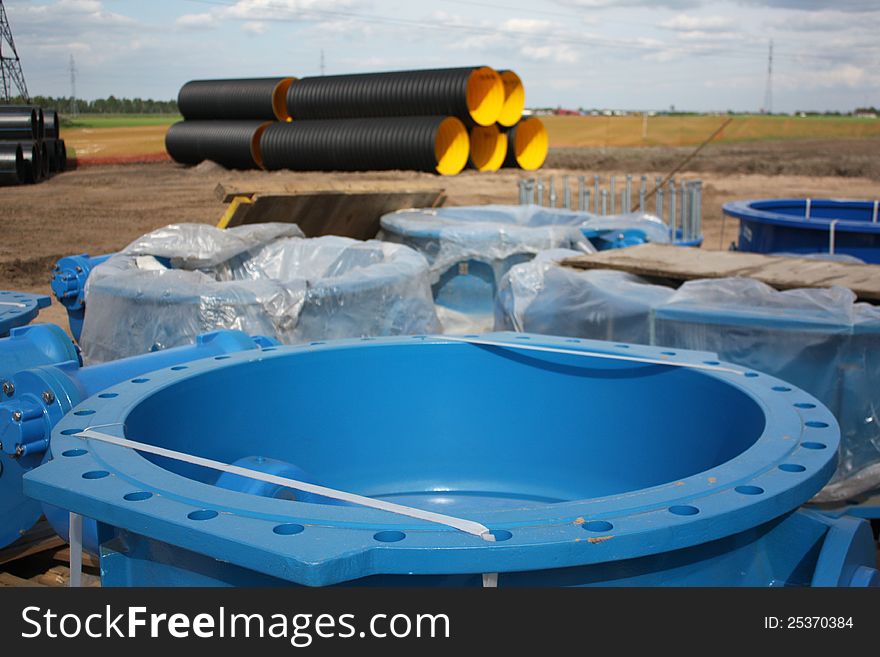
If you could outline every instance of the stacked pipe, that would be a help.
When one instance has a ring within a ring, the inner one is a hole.
[[[406,169],[455,175],[468,165],[481,171],[497,171],[504,163],[532,170],[540,167],[546,155],[546,133],[531,119],[520,121],[524,104],[524,88],[514,72],[479,66],[472,67],[313,77],[191,81],[181,88],[177,102],[184,119],[170,128],[165,145],[173,160],[190,165],[209,159],[229,168],[352,171]],[[515,154],[508,156],[508,141]]]
[[[41,182],[52,174],[66,170],[67,164],[66,146],[60,135],[59,117],[56,111],[31,105],[0,105],[0,185],[12,185]]]

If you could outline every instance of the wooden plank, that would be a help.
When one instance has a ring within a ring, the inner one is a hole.
[[[0,587],[43,587],[47,585],[39,582],[18,577],[10,573],[0,572]]]
[[[309,179],[308,174],[303,174],[301,181],[280,183],[267,179],[252,181],[221,181],[215,188],[215,195],[222,203],[228,203],[238,196],[252,197],[256,195],[297,195],[315,193],[406,193],[444,192],[445,190],[437,185],[436,177],[422,181],[414,180],[404,182],[405,186],[396,180],[365,180],[361,181],[342,178],[334,181],[317,178]]]
[[[562,265],[582,269],[611,269],[629,272],[637,275],[683,281],[705,278],[716,278],[742,276],[757,279],[779,290],[798,288],[815,288],[835,285],[850,288],[861,301],[880,302],[880,266],[739,252],[718,251],[653,244],[647,244],[623,249],[611,250],[566,259]]]
[[[239,204],[234,214],[228,219],[227,226],[269,222],[297,223],[307,237],[315,237],[323,235],[339,235],[363,240],[374,238],[380,228],[379,220],[382,215],[396,210],[421,207],[437,207],[446,200],[442,190],[434,189],[429,191],[372,191],[366,192],[332,191],[309,192],[298,194],[255,194],[251,204]]]

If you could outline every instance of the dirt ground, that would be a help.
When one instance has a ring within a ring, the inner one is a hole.
[[[511,169],[490,175],[471,172],[448,178],[410,172],[382,172],[358,174],[274,172],[230,172],[210,163],[187,169],[168,162],[147,164],[88,167],[64,173],[38,185],[0,189],[0,210],[5,238],[0,245],[0,289],[47,293],[51,267],[58,258],[80,252],[99,254],[118,250],[135,238],[158,227],[174,222],[217,222],[225,207],[214,191],[219,182],[294,183],[300,188],[320,188],[333,184],[399,181],[402,188],[417,183],[445,187],[448,205],[518,202],[517,182],[525,173]],[[790,196],[873,198],[880,196],[880,139],[839,141],[785,142],[711,147],[688,167],[683,175],[704,180],[704,248],[726,248],[735,237],[737,228],[733,221],[722,221],[721,205],[733,199]],[[570,176],[617,173],[664,175],[688,149],[647,149],[566,149],[553,152],[540,176]],[[66,325],[66,317],[58,304],[41,314],[41,319]],[[802,170],[804,159],[810,159],[809,175]]]

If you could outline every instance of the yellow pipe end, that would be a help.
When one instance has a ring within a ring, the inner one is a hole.
[[[549,148],[549,141],[547,132],[541,120],[535,117],[531,117],[523,120],[515,126],[513,147],[515,159],[520,168],[531,171],[539,169],[543,164],[547,156]]]
[[[505,127],[510,127],[516,124],[520,119],[525,106],[525,92],[523,83],[517,74],[510,70],[499,71],[503,87],[504,97],[502,109],[496,122]]]
[[[276,117],[280,121],[290,121],[291,119],[287,109],[287,105],[286,101],[287,93],[291,85],[297,78],[290,77],[288,78],[283,78],[276,86],[273,91],[272,99],[273,111]]]
[[[470,129],[470,164],[480,172],[491,172],[498,171],[504,163],[507,151],[507,135],[501,132],[497,125],[487,126],[476,126]]]
[[[486,126],[494,124],[497,120],[504,104],[504,88],[499,74],[493,69],[489,67],[481,67],[474,70],[469,77],[467,85],[467,106],[471,118],[477,125]]]
[[[442,121],[437,130],[435,138],[435,146],[436,172],[442,175],[456,175],[466,166],[470,149],[470,142],[467,129],[461,121],[454,117],[447,117]]]
[[[259,168],[265,169],[262,157],[260,142],[261,136],[266,128],[273,123],[268,121],[263,123],[255,129],[251,139],[250,150],[251,150],[252,158]]]

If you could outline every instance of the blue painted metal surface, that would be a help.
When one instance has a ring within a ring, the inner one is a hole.
[[[105,395],[84,400],[54,428],[51,460],[24,477],[27,495],[100,521],[103,577],[107,585],[333,584],[438,585],[479,583],[481,573],[500,572],[500,585],[790,585],[870,583],[873,577],[860,524],[795,510],[817,492],[833,473],[839,433],[834,417],[812,397],[772,377],[718,361],[706,352],[665,353],[660,348],[528,335],[493,334],[502,346],[481,346],[431,337],[350,340],[241,352],[222,360],[192,361],[185,370],[166,369],[109,388]],[[493,531],[495,543],[448,527],[360,506],[308,502],[290,490],[250,490],[222,484],[215,470],[75,436],[89,425],[108,433],[225,462],[272,460],[272,465],[322,485],[481,522]],[[516,349],[518,345],[569,350],[565,353]]]
[[[30,323],[38,314],[40,310],[50,305],[51,299],[45,295],[37,295],[11,291],[0,291],[0,338],[7,337],[12,329]]]
[[[784,252],[797,253],[829,252],[833,234],[834,252],[851,255],[870,263],[880,263],[880,223],[875,219],[875,201],[820,199],[810,199],[810,216],[806,219],[807,203],[806,199],[763,199],[727,203],[723,207],[724,213],[740,220],[740,227],[737,250],[764,253]]]
[[[72,355],[66,362],[55,357],[42,362],[31,362],[28,369],[24,369],[7,378],[13,394],[5,395],[0,405],[0,527],[0,547],[10,544],[24,531],[30,528],[43,512],[38,502],[26,499],[22,491],[22,475],[45,460],[52,429],[64,415],[84,399],[120,382],[133,379],[156,369],[182,367],[182,363],[207,357],[223,358],[226,354],[278,344],[273,340],[250,337],[240,331],[217,331],[199,337],[195,344],[88,367],[81,367],[69,339],[62,335],[71,349],[66,354],[53,352],[52,356]],[[44,511],[57,532],[66,537],[67,515],[47,507]],[[48,326],[37,325],[22,329],[9,340],[37,342],[35,334]],[[94,525],[86,529],[87,544],[97,551]],[[41,336],[40,346],[47,341],[54,348],[60,346],[51,341],[57,337],[54,332]]]
[[[62,258],[54,266],[51,287],[56,298],[67,310],[71,334],[79,341],[85,314],[85,285],[92,268],[107,260],[112,254],[91,257],[87,254],[81,254]]]
[[[38,366],[69,361],[79,361],[79,355],[73,343],[62,329],[52,324],[35,324],[35,325],[13,328],[9,337],[0,338],[0,383],[5,383],[8,391],[11,376],[21,370]],[[7,396],[4,391],[3,396]]]

